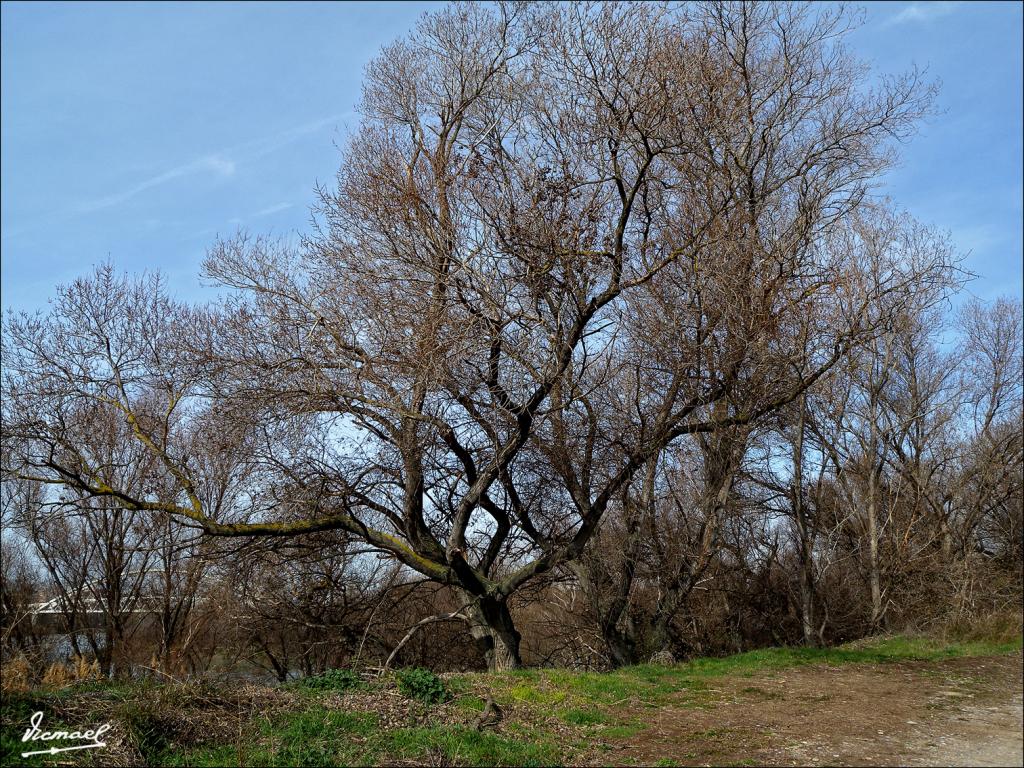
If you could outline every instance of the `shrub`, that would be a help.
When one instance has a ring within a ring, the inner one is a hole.
[[[328,670],[318,675],[305,678],[301,681],[301,686],[315,690],[348,690],[361,686],[362,682],[357,672],[353,670],[339,668]]]
[[[101,676],[97,661],[88,662],[81,656],[75,655],[67,663],[55,662],[48,666],[42,678],[42,684],[52,688],[63,688],[74,684],[100,680]]]
[[[0,690],[7,692],[23,692],[30,690],[32,678],[32,666],[24,655],[19,655],[11,659],[0,662]]]
[[[414,668],[395,671],[399,689],[405,696],[416,699],[428,704],[440,703],[447,698],[447,690],[442,679],[428,670],[420,668]]]

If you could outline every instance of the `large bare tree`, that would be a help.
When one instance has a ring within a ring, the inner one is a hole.
[[[4,460],[11,471],[131,510],[172,515],[219,536],[289,536],[340,528],[432,580],[454,585],[465,599],[462,611],[493,669],[519,665],[519,637],[507,598],[536,576],[579,558],[612,502],[644,467],[678,439],[748,424],[793,401],[851,349],[869,341],[920,284],[941,280],[946,264],[935,258],[864,260],[867,238],[850,221],[928,104],[932,91],[914,75],[869,85],[867,72],[840,44],[849,22],[842,11],[773,4],[711,3],[692,8],[609,3],[565,6],[460,4],[424,16],[410,36],[387,47],[366,70],[361,123],[347,145],[336,188],[322,190],[317,230],[296,247],[241,235],[212,247],[204,271],[226,288],[223,302],[209,310],[177,305],[154,278],[125,281],[106,269],[63,290],[48,316],[11,318],[4,328]],[[143,489],[121,486],[103,464],[80,449],[83,436],[67,416],[78,408],[115,414],[159,466],[160,483]]]

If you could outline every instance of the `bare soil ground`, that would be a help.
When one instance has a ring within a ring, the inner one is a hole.
[[[1009,656],[960,658],[938,661],[834,666],[814,665],[714,680],[710,699],[697,707],[684,701],[653,711],[649,709],[632,713],[651,726],[601,756],[600,762],[651,765],[803,765],[1024,766],[1024,742],[1022,738],[1022,655],[1018,653]]]

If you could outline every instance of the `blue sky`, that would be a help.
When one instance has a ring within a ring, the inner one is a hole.
[[[341,160],[337,147],[354,124],[362,68],[382,45],[407,30],[428,3],[312,3],[62,4],[5,2],[2,6],[2,203],[2,307],[29,310],[44,306],[56,283],[66,281],[108,258],[126,271],[157,267],[166,272],[179,297],[201,297],[197,268],[214,237],[240,228],[283,235],[307,227],[315,182],[330,182]],[[881,72],[897,73],[917,64],[942,81],[939,105],[946,113],[929,121],[903,152],[903,164],[885,178],[884,191],[922,220],[949,230],[959,249],[971,252],[966,266],[983,276],[970,289],[983,298],[1022,293],[1022,6],[1018,3],[937,3],[869,3],[864,24],[851,38],[852,48]]]

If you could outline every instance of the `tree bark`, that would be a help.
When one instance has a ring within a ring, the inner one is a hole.
[[[506,601],[487,596],[477,597],[467,596],[468,605],[466,612],[469,618],[470,632],[484,656],[489,671],[493,672],[520,668],[522,664],[520,653],[520,644],[521,636],[515,626],[507,605]]]
[[[869,469],[868,486],[867,515],[867,527],[869,550],[869,577],[871,596],[871,612],[870,623],[872,630],[877,629],[881,622],[883,613],[881,593],[881,580],[879,558],[879,539],[877,519],[877,472],[874,464]],[[870,458],[874,462],[874,455]],[[874,439],[871,446],[874,447]]]
[[[605,643],[607,647],[612,665],[617,668],[638,664],[637,646],[635,634],[630,627],[623,631],[616,628],[607,628],[603,633]]]
[[[813,534],[804,501],[803,478],[806,394],[799,399],[798,413],[793,446],[793,479],[791,489],[793,514],[797,526],[799,541],[800,579],[800,609],[803,641],[806,646],[812,647],[818,644],[819,636],[816,630],[814,611],[815,587],[813,553]]]

